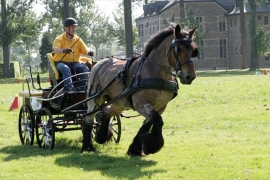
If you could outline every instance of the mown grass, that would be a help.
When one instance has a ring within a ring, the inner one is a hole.
[[[20,145],[17,125],[19,110],[7,112],[15,96],[22,89],[22,84],[17,84],[16,80],[12,83],[5,84],[5,80],[1,79],[0,92],[0,165],[1,170],[0,179],[105,179],[138,179],[142,180],[149,179],[164,179],[168,180],[183,179],[187,180],[202,179],[212,180],[221,179],[253,179],[270,179],[269,165],[270,161],[270,153],[269,134],[270,130],[269,113],[270,106],[269,99],[269,75],[255,75],[255,71],[246,71],[223,71],[199,72],[196,80],[189,86],[180,85],[179,95],[169,103],[163,116],[164,122],[163,133],[165,140],[165,146],[159,153],[142,158],[136,157],[131,158],[125,155],[127,149],[132,140],[142,123],[143,118],[139,116],[127,119],[122,118],[122,136],[119,145],[111,143],[104,145],[96,145],[97,152],[80,154],[82,136],[80,131],[56,133],[56,143],[53,151],[38,148],[36,142],[33,147]],[[137,115],[135,111],[127,111],[127,115]],[[20,106],[22,101],[19,97]],[[44,84],[47,84],[44,78]]]

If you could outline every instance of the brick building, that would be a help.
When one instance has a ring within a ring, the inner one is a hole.
[[[197,32],[196,32],[201,39],[197,40],[197,44],[199,48],[199,56],[193,59],[196,70],[219,69],[237,69],[241,68],[242,60],[241,33],[240,35],[240,13],[238,0],[184,0],[185,17],[193,16],[198,28]],[[161,0],[143,6],[144,14],[136,19],[136,23],[140,40],[138,43],[138,49],[143,51],[146,41],[154,35],[154,34],[167,27],[169,22],[180,22],[181,4],[179,0]],[[257,23],[262,26],[267,30],[270,31],[269,23],[268,21],[270,14],[270,4],[262,6],[264,7],[257,8]],[[248,31],[247,23],[250,17],[250,9],[248,6],[244,5],[246,28],[247,55],[248,65],[250,61],[250,35]],[[259,58],[259,67],[262,68],[270,67],[270,63],[269,56]],[[191,15],[188,13],[192,12]]]

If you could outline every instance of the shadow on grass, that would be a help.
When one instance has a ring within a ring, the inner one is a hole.
[[[76,168],[80,169],[84,171],[99,171],[103,176],[107,176],[113,178],[137,179],[141,177],[147,177],[150,179],[153,174],[165,172],[165,170],[161,169],[147,170],[146,171],[147,167],[156,166],[157,162],[152,160],[148,160],[145,158],[124,156],[126,157],[116,157],[112,155],[102,154],[97,152],[93,153],[89,153],[77,154],[68,155],[64,157],[58,158],[55,160],[55,164],[57,164],[60,166]]]
[[[49,156],[53,155],[60,154],[80,153],[79,141],[75,141],[67,138],[61,138],[56,140],[55,145],[53,150],[40,148],[38,146],[36,141],[33,145],[34,146],[26,145],[21,145],[21,144],[14,146],[7,146],[0,149],[0,153],[4,154],[7,156],[2,159],[5,161],[10,161],[19,159],[23,158],[27,158],[37,156]]]
[[[8,161],[19,160],[23,158],[32,158],[37,159],[41,157],[48,157],[55,156],[55,165],[56,164],[63,167],[70,168],[77,168],[86,172],[91,171],[100,171],[101,176],[106,176],[116,178],[136,179],[142,177],[146,177],[151,178],[152,174],[166,172],[162,169],[147,170],[147,166],[148,167],[156,166],[157,162],[152,160],[147,160],[147,158],[124,156],[118,156],[113,153],[114,151],[111,149],[105,153],[103,151],[102,153],[97,150],[96,152],[88,152],[80,153],[80,148],[81,144],[80,140],[72,140],[65,138],[61,138],[56,140],[57,141],[53,150],[39,148],[36,142],[33,146],[25,145],[7,146],[0,149],[0,153],[5,155],[2,161]],[[102,145],[98,145],[97,149],[102,148]],[[61,156],[56,156],[55,155],[59,154]]]

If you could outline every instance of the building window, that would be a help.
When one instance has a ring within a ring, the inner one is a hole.
[[[227,45],[226,39],[220,39],[220,58],[226,58],[227,56],[226,47],[226,43]]]
[[[264,17],[264,25],[268,25],[268,17],[266,17],[268,16]]]
[[[237,20],[235,18],[235,26],[237,26]]]
[[[238,48],[236,46],[235,51],[235,55],[238,55]]]
[[[232,25],[233,23],[232,24],[232,19],[230,19],[230,27],[234,26]]]
[[[219,25],[219,31],[226,31],[225,24],[224,22],[220,22]]]
[[[203,40],[199,40],[198,49],[198,54],[197,58],[200,59],[204,59],[204,41]]]
[[[231,47],[231,55],[233,55],[233,47]]]
[[[141,24],[139,24],[138,29],[138,34],[140,38],[141,36]]]
[[[269,53],[266,57],[265,55],[265,61],[269,61],[270,59],[269,57],[270,55]]]
[[[143,34],[143,27],[144,29],[143,24],[141,24],[141,37],[145,36]]]
[[[242,53],[243,49],[242,51],[242,45],[240,48],[240,53],[241,57],[242,55],[243,51]]]
[[[196,17],[196,22],[199,30],[202,31],[203,31],[203,17]]]
[[[155,31],[154,22],[152,22],[152,33],[155,34]]]
[[[152,29],[151,25],[152,23],[150,21],[149,25],[150,23],[149,31],[150,29],[150,34],[148,35],[152,35]]]

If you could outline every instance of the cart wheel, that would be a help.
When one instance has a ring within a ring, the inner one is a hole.
[[[31,108],[27,105],[22,105],[22,106],[20,110],[18,122],[18,128],[20,140],[22,145],[24,145],[24,144],[32,146],[34,141],[34,121],[33,114]]]
[[[118,116],[113,116],[110,120],[108,127],[110,131],[112,134],[111,142],[112,141],[114,141],[117,145],[120,141],[121,135],[121,126],[120,115],[116,115]],[[103,112],[98,112],[95,119],[92,133],[92,138],[95,139],[96,134],[96,130],[99,128],[100,124],[100,118],[98,116],[100,115],[98,114]]]
[[[109,129],[110,128],[113,134],[112,139],[114,142],[118,144],[120,142],[121,134],[121,126],[120,115],[116,115],[118,116],[113,116],[115,117],[111,118],[109,125]]]
[[[55,138],[54,124],[52,120],[52,115],[50,111],[46,108],[40,108],[42,109],[38,110],[36,117],[36,136],[38,144],[39,147],[45,149],[50,148],[51,150],[54,148]]]

